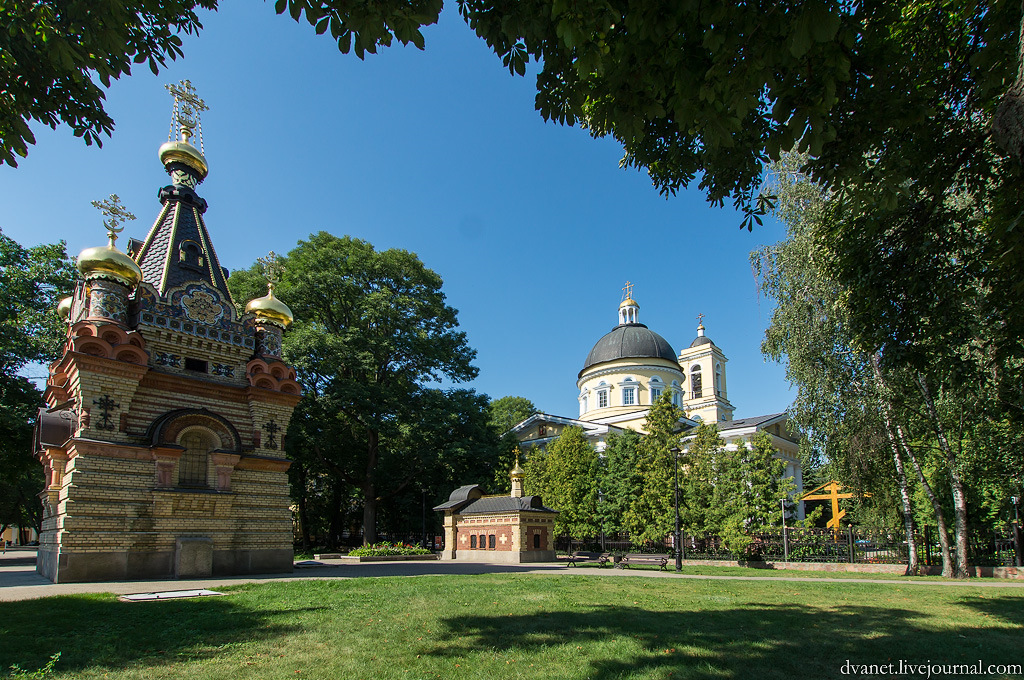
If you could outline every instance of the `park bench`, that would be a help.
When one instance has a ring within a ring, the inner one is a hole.
[[[621,560],[615,565],[619,568],[628,568],[633,565],[648,565],[657,566],[662,570],[666,570],[668,559],[668,555],[631,553],[622,556]]]
[[[568,566],[576,567],[578,562],[584,562],[597,561],[601,567],[611,561],[611,553],[607,552],[602,553],[583,551],[575,551],[569,555],[567,560]]]

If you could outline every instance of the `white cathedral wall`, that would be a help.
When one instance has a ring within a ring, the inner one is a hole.
[[[637,359],[623,359],[591,367],[578,381],[580,409],[580,420],[591,421],[628,413],[649,408],[652,402],[651,394],[652,378],[656,377],[660,380],[657,384],[664,392],[672,389],[673,381],[683,386],[683,375],[674,363],[661,358],[641,358]],[[623,404],[623,389],[631,386],[635,391],[635,404]],[[608,396],[608,407],[599,407],[599,392],[606,389]],[[626,382],[627,377],[633,380]]]

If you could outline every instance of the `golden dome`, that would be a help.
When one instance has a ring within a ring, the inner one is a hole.
[[[520,478],[525,475],[525,471],[520,465],[518,452],[517,452],[514,465],[510,472],[510,476],[513,478]]]
[[[194,170],[199,174],[199,182],[208,175],[208,164],[202,153],[187,141],[170,141],[163,144],[159,149],[160,162],[166,166],[173,162],[181,162]]]
[[[142,278],[142,272],[137,264],[131,257],[117,249],[114,243],[116,236],[111,233],[111,242],[106,246],[94,247],[83,250],[79,255],[77,261],[77,267],[86,280],[97,278],[112,279],[133,289]]]
[[[268,295],[248,301],[245,311],[249,313],[255,313],[257,322],[271,323],[286,329],[294,320],[293,313],[287,305],[274,296],[274,283],[269,283],[268,288]]]
[[[62,299],[59,303],[57,308],[57,312],[61,319],[68,321],[70,317],[73,298],[69,296]]]
[[[632,306],[639,307],[638,303],[630,297],[628,297],[620,303],[620,309],[625,307]]]

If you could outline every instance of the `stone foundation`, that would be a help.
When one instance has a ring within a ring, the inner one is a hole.
[[[36,572],[55,583],[143,580],[258,574],[289,573],[293,570],[293,550],[268,549],[264,550],[211,551],[209,558],[181,560],[182,555],[173,551],[149,552],[136,552],[124,551],[58,554],[54,552],[41,550],[37,553]]]

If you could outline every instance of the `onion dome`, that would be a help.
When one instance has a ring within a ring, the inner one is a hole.
[[[513,467],[510,472],[510,476],[514,479],[524,477],[525,471],[520,465],[518,452],[517,452],[514,466]]]
[[[115,245],[117,234],[112,231],[108,232],[110,240],[108,246],[93,247],[82,251],[77,258],[77,267],[87,281],[98,278],[113,280],[130,288],[134,288],[142,278],[142,271],[131,257],[117,249]]]
[[[268,295],[249,301],[245,309],[246,313],[255,313],[257,323],[268,323],[287,328],[294,320],[293,314],[289,307],[274,295],[275,284],[271,282],[268,286]]]
[[[159,157],[175,185],[193,188],[203,181],[208,173],[208,165],[203,152],[201,113],[209,109],[199,96],[189,80],[183,80],[176,84],[172,84],[165,86],[174,98],[174,107],[172,113],[171,134],[168,141],[159,148]],[[196,148],[190,141],[194,135],[198,136],[200,148]],[[174,132],[178,133],[175,140]]]
[[[637,302],[631,298],[627,296],[620,304],[620,309],[628,307],[635,307],[639,310],[639,306]]]
[[[69,296],[62,299],[59,303],[57,308],[57,312],[60,318],[66,322],[70,319],[73,298]]]
[[[159,148],[159,157],[161,162],[167,169],[169,173],[173,173],[173,164],[178,163],[182,164],[194,172],[197,182],[201,182],[208,174],[208,164],[203,154],[186,139],[181,141],[168,141]]]

